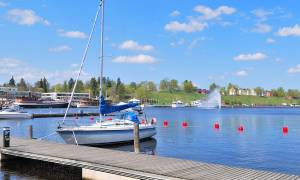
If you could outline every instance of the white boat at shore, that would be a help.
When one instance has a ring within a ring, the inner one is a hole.
[[[185,107],[185,104],[181,101],[180,100],[172,102],[171,106],[172,108],[176,108]]]
[[[134,122],[127,120],[121,120],[115,119],[111,121],[108,121],[98,122],[94,124],[85,126],[71,127],[58,127],[57,131],[66,143],[70,144],[89,145],[99,145],[112,144],[128,142],[133,141],[133,136]],[[140,139],[146,139],[151,137],[155,135],[156,133],[155,125],[149,123],[146,124],[140,124],[139,129]],[[74,135],[77,139],[75,141]]]
[[[19,107],[9,107],[11,108],[4,109],[1,111],[0,112],[0,119],[30,119],[32,118],[32,114],[22,111]]]

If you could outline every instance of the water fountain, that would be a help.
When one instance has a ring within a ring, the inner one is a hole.
[[[220,90],[218,89],[216,89],[211,92],[210,92],[206,98],[199,100],[193,102],[194,106],[201,108],[208,109],[212,109],[219,108],[220,110],[221,106],[221,97]]]

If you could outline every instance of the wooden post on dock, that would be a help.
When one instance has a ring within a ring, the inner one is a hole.
[[[29,139],[33,139],[33,126],[31,124],[29,127]]]
[[[134,123],[134,152],[136,153],[140,153],[140,149],[139,134],[139,123]]]

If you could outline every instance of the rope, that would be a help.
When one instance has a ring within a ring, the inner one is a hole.
[[[56,131],[46,136],[41,137],[36,140],[40,140],[39,141],[51,136],[57,133]]]
[[[91,32],[90,33],[88,41],[82,58],[81,63],[79,70],[79,73],[77,75],[74,86],[72,90],[71,96],[69,100],[68,106],[63,119],[62,123],[63,125],[66,118],[68,112],[70,108],[70,107],[74,94],[78,81],[79,78],[82,72],[83,66],[86,60],[87,54],[90,47],[90,45],[94,32],[97,20],[101,9],[102,3],[100,3],[98,7],[98,8],[94,21]]]

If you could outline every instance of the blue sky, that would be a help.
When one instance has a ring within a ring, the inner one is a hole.
[[[232,1],[222,0],[208,1],[192,0],[188,1],[178,0],[154,0],[150,1],[130,0],[106,0],[105,35],[105,75],[114,78],[120,77],[125,82],[148,80],[152,80],[158,83],[162,78],[177,79],[181,81],[187,79],[191,80],[199,87],[206,87],[213,82],[221,85],[225,85],[231,82],[243,87],[252,87],[261,86],[269,89],[281,86],[288,88],[300,88],[299,80],[300,76],[300,53],[299,49],[300,37],[300,19],[299,4],[296,0],[275,1]],[[80,1],[62,0],[0,0],[0,40],[1,44],[0,53],[0,83],[6,82],[12,74],[18,79],[23,77],[31,83],[45,75],[52,83],[61,82],[67,78],[74,77],[78,68],[97,8],[98,0]],[[86,79],[99,74],[99,25],[98,23],[82,78]]]

